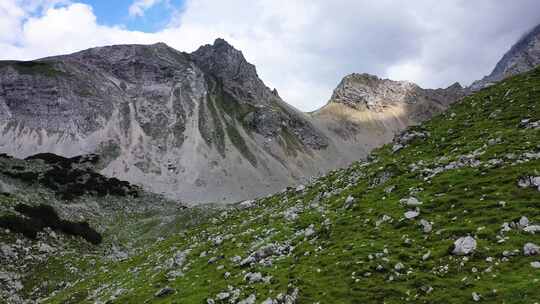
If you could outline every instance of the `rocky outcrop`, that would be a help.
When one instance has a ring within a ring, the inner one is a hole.
[[[313,117],[328,129],[335,137],[344,140],[343,145],[353,144],[371,149],[377,146],[391,141],[395,135],[409,126],[417,124],[428,119],[434,115],[443,111],[452,103],[465,96],[465,90],[457,83],[445,89],[423,89],[411,82],[381,79],[376,76],[367,74],[352,74],[345,77],[334,91],[330,101],[321,109],[313,113]]]
[[[540,25],[538,25],[526,34],[515,44],[512,47],[497,64],[491,74],[478,81],[473,83],[470,88],[474,92],[494,84],[508,77],[527,72],[540,65]]]
[[[462,95],[462,88],[458,82],[447,89],[429,90],[425,90],[413,83],[405,81],[395,81],[387,79],[381,79],[376,76],[367,74],[352,74],[345,77],[334,91],[332,96],[330,102],[335,103],[343,104],[358,110],[369,110],[377,112],[383,112],[386,108],[397,105],[411,105],[425,103],[431,103],[437,106],[443,107],[448,105],[453,102]]]

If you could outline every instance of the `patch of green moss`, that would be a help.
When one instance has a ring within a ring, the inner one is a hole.
[[[42,61],[0,61],[0,68],[8,66],[12,67],[20,73],[27,75],[43,75],[49,77],[63,76],[65,73],[55,68],[54,64],[50,62]]]

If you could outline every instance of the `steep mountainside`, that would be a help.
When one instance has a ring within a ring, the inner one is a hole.
[[[402,133],[390,144],[374,151],[367,160],[333,172],[314,181],[259,200],[211,208],[203,206],[176,211],[156,209],[140,216],[123,216],[102,223],[102,245],[90,246],[79,238],[67,237],[68,245],[59,248],[65,235],[52,237],[50,231],[34,240],[0,229],[0,265],[8,270],[0,270],[0,290],[11,296],[9,303],[21,303],[17,297],[48,303],[265,303],[438,303],[540,303],[538,288],[540,265],[540,111],[540,68],[531,72],[511,78],[450,105],[448,111]],[[22,202],[32,206],[50,198],[48,190],[34,184],[27,184],[25,191],[11,191],[8,196],[0,195],[2,210],[18,217],[30,208],[8,208]],[[16,171],[29,166],[22,161],[0,162],[3,173]],[[70,207],[88,206],[93,196],[89,193],[74,199]],[[0,180],[15,184],[14,178],[0,174]],[[67,162],[76,167],[81,166],[78,158]],[[58,248],[56,255],[46,254],[50,247]],[[28,254],[32,263],[25,268]],[[126,246],[129,250],[114,249]]]
[[[0,62],[0,152],[22,157],[37,153],[50,152],[66,156],[92,153],[101,154],[106,161],[103,173],[139,184],[155,192],[164,193],[188,202],[211,201],[232,201],[276,191],[303,177],[320,174],[339,165],[346,165],[351,159],[343,160],[337,157],[337,149],[330,139],[312,124],[307,116],[284,103],[276,92],[267,88],[257,76],[254,66],[245,61],[243,54],[219,38],[213,45],[204,46],[192,54],[181,53],[163,44],[148,45],[122,45],[96,48],[69,55],[27,62]]]
[[[476,82],[471,85],[471,89],[474,91],[484,88],[497,82],[507,77],[519,74],[531,70],[540,64],[540,23],[528,33],[521,38],[503,57],[497,64],[491,74]]]
[[[258,77],[254,66],[247,62],[241,53],[220,38],[212,45],[203,46],[191,54],[179,52],[161,43],[153,45],[122,45],[94,48],[73,54],[26,62],[0,61],[0,152],[19,157],[48,152],[68,157],[90,153],[101,154],[104,163],[102,173],[141,185],[149,190],[191,203],[208,202],[231,202],[275,192],[289,185],[349,164],[366,156],[369,151],[389,141],[396,132],[438,113],[459,97],[461,89],[458,85],[446,90],[423,90],[412,84],[379,79],[365,75],[348,75],[337,89],[331,102],[313,116],[302,113],[285,103],[275,90],[270,90]]]
[[[389,142],[396,133],[411,125],[417,124],[443,111],[452,103],[466,95],[464,89],[457,83],[446,89],[423,89],[413,83],[402,81],[394,81],[386,79],[380,79],[375,76],[367,74],[352,74],[345,77],[335,90],[329,102],[322,108],[311,115],[316,120],[336,134],[335,138],[343,139],[344,145],[349,144],[357,145],[363,143],[373,148]]]

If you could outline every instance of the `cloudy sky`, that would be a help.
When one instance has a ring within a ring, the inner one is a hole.
[[[215,38],[222,37],[242,51],[248,60],[256,65],[260,76],[269,87],[276,87],[286,101],[305,111],[313,110],[326,103],[334,88],[344,75],[354,72],[365,72],[392,79],[413,81],[424,87],[444,87],[458,81],[466,85],[490,72],[498,60],[521,35],[540,22],[540,0],[507,1],[503,0],[448,0],[444,1],[420,0],[146,0],[0,0],[0,59],[30,59],[71,52],[95,46],[125,43],[153,43],[162,41],[179,50],[192,51],[202,44],[212,43]]]

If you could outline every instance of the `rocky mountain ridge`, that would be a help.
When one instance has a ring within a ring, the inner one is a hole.
[[[277,93],[264,85],[257,75],[255,67],[246,61],[242,54],[220,38],[212,45],[203,46],[191,54],[179,52],[162,43],[151,45],[123,45],[94,48],[69,55],[51,57],[29,62],[0,62],[0,107],[4,110],[1,117],[0,151],[22,158],[37,153],[51,152],[70,157],[90,153],[100,154],[106,162],[102,172],[143,186],[147,189],[189,202],[234,201],[274,192],[310,176],[317,176],[365,156],[373,148],[386,142],[398,131],[410,124],[407,119],[394,128],[376,123],[366,133],[365,122],[338,122],[329,129],[329,121],[300,112],[284,102]]]
[[[523,73],[533,69],[540,64],[540,23],[519,39],[517,43],[512,46],[509,51],[505,53],[501,60],[499,61],[490,75],[486,76],[481,80],[474,82],[469,89],[476,91],[491,85],[508,77]]]
[[[254,66],[246,62],[241,52],[219,39],[212,45],[204,46],[192,54],[179,52],[161,43],[149,46],[127,45],[95,48],[70,55],[51,57],[29,62],[1,62],[0,67],[0,107],[6,110],[0,119],[3,131],[0,140],[0,151],[23,158],[36,153],[51,152],[67,156],[91,153],[101,154],[109,161],[103,170],[105,174],[129,180],[156,192],[162,192],[189,202],[208,201],[232,201],[280,189],[303,176],[319,174],[336,165],[331,162],[332,145],[326,135],[312,125],[308,117],[285,103],[258,78]],[[322,168],[318,165],[325,158]]]
[[[453,102],[460,97],[459,92],[463,89],[458,82],[446,89],[433,90],[429,89],[424,90],[417,85],[413,83],[405,81],[395,81],[387,79],[379,79],[377,76],[368,74],[356,74],[354,73],[345,77],[334,91],[329,102],[341,103],[356,109],[361,110],[384,111],[384,108],[397,104],[411,104],[427,102],[437,103],[442,106],[446,106]],[[453,97],[449,94],[457,94]]]
[[[177,51],[162,43],[151,45],[123,45],[94,48],[69,55],[51,57],[29,62],[2,61],[0,66],[0,152],[20,157],[48,151],[69,157],[91,153],[100,154],[105,163],[101,173],[130,181],[148,189],[189,203],[210,202],[231,202],[276,192],[287,186],[347,165],[366,156],[371,150],[391,141],[395,135],[409,126],[416,125],[447,109],[449,105],[482,86],[477,84],[465,89],[457,83],[445,89],[423,89],[413,83],[383,79],[367,74],[351,74],[342,79],[326,106],[312,113],[301,113],[282,100],[276,90],[268,88],[258,76],[255,67],[246,61],[242,53],[222,39],[217,39],[213,45],[206,45],[189,54]],[[508,75],[529,69],[537,63],[538,26],[517,43],[498,65],[490,79],[490,83]]]

